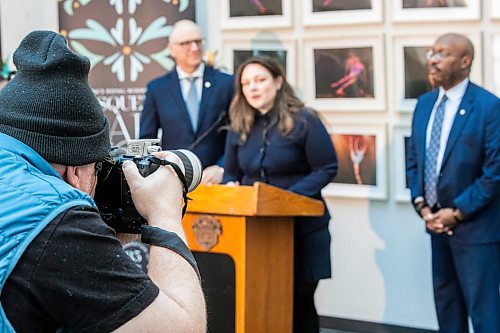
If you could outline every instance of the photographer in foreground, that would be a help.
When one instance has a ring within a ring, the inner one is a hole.
[[[181,224],[182,192],[181,182],[171,167],[163,166],[145,179],[140,175],[135,164],[129,161],[123,164],[123,171],[130,187],[136,208],[152,227],[142,240],[151,244],[148,275],[135,265],[123,250],[112,229],[103,222],[92,198],[96,182],[96,165],[109,154],[109,126],[96,99],[88,85],[89,60],[69,50],[63,37],[53,32],[33,31],[22,41],[13,58],[19,72],[0,93],[0,245],[0,332],[106,332],[115,330],[121,332],[204,332],[206,326],[205,303],[191,254],[185,245],[185,238]],[[156,154],[179,164],[177,156],[166,151]]]

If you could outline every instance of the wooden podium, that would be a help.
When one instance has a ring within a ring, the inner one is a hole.
[[[293,216],[321,216],[324,211],[322,202],[262,183],[256,183],[252,186],[201,185],[189,195],[193,199],[189,204],[183,223],[189,246],[196,258],[201,272],[208,310],[208,333],[242,332],[292,332],[293,254]]]

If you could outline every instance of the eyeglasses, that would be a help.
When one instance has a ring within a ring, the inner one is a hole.
[[[202,39],[196,39],[195,40],[191,40],[180,42],[174,43],[174,44],[178,45],[183,48],[187,49],[187,48],[191,47],[191,46],[194,42],[198,48],[199,47],[204,44],[204,40]]]
[[[428,61],[432,59],[435,59],[436,61],[440,61],[450,56],[448,53],[442,52],[435,52],[432,50],[428,50],[426,53],[426,58]]]

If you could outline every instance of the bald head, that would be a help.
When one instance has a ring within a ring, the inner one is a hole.
[[[469,38],[464,35],[455,33],[448,33],[438,37],[436,43],[443,43],[447,44],[452,45],[460,52],[465,56],[470,56],[471,60],[471,64],[474,57],[474,47],[472,43]]]
[[[453,33],[448,33],[439,37],[433,45],[431,55],[428,61],[429,71],[429,77],[431,81],[447,90],[455,86],[469,76],[474,55],[474,48],[470,40],[464,35]]]
[[[197,24],[189,20],[180,20],[174,24],[169,41],[169,45],[170,55],[175,59],[177,67],[190,74],[194,72],[199,67],[203,60],[202,59],[204,48],[204,44],[201,31]]]
[[[184,41],[186,35],[195,34],[200,38],[202,37],[201,31],[198,25],[192,21],[188,20],[181,20],[176,22],[173,26],[172,31],[170,37],[170,43],[178,43]]]

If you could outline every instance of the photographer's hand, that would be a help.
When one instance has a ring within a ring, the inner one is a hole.
[[[158,296],[145,310],[116,330],[116,332],[180,332],[206,332],[206,308],[200,281],[195,271],[188,261],[177,252],[161,245],[151,244],[148,270],[148,274],[152,280],[160,289]],[[182,195],[182,184],[174,170],[169,166],[161,166],[154,172],[145,178],[139,173],[135,163],[128,161],[123,163],[122,167],[129,186],[135,206],[140,214],[147,220],[149,225],[169,231],[174,232],[186,242],[181,222],[183,200]],[[167,158],[170,162],[181,163],[175,154],[168,152],[161,152],[153,154],[159,158]]]
[[[134,162],[126,161],[123,165],[123,171],[131,191],[133,201],[138,212],[147,220],[149,225],[158,227],[176,233],[185,241],[184,233],[180,222],[182,218],[181,213],[183,203],[182,198],[182,184],[175,172],[170,166],[160,166],[155,172],[144,178],[139,172]],[[180,163],[178,157],[174,154],[167,152],[159,152],[154,155],[159,158],[166,158],[170,161]]]

